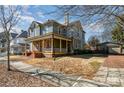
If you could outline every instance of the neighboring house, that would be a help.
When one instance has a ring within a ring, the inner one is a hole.
[[[105,43],[101,43],[97,45],[97,50],[99,50],[103,53],[106,54],[123,54],[123,53],[122,49],[123,51],[122,46],[124,44],[119,43],[109,42],[103,42]]]
[[[85,32],[84,32],[81,24],[80,21],[76,21],[69,23],[69,19],[66,19],[65,22],[65,24],[61,24],[59,23],[54,20],[48,20],[48,21],[44,23],[40,23],[35,21],[33,21],[28,30],[29,36],[27,39],[28,42],[30,42],[30,52],[25,53],[28,55],[30,55],[35,58],[36,57],[51,57],[63,55],[67,54],[71,54],[73,53],[75,49],[83,49],[85,41]]]
[[[25,40],[27,37],[27,32],[26,31],[22,31],[20,34],[14,33],[10,33],[10,41],[11,39],[10,44],[10,54],[23,54],[25,52],[26,48],[30,47],[28,46],[30,45],[26,44]],[[6,33],[2,32],[0,34],[0,53],[1,55],[6,53],[7,49],[7,44],[5,36],[5,34]]]
[[[4,36],[5,35],[2,31],[0,34],[0,54],[5,52],[6,50],[5,46],[6,48],[6,40]]]
[[[5,35],[5,32],[1,32],[0,35],[0,55],[5,54],[6,54],[7,50],[7,43]],[[11,41],[12,40],[15,39],[18,34],[16,33],[12,33],[11,31],[10,36]]]
[[[28,34],[27,31],[23,31],[22,29],[22,32],[16,36],[16,38],[12,40],[10,44],[11,48],[11,54],[24,54],[27,49],[29,49],[29,44],[26,44],[28,43],[24,40],[26,39]]]

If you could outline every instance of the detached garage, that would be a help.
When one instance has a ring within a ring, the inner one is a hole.
[[[122,44],[118,43],[110,42],[105,42],[97,45],[97,49],[103,53],[108,54],[122,54]]]

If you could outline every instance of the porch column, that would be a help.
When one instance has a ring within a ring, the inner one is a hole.
[[[34,51],[34,42],[32,42],[32,51]]]
[[[44,52],[44,40],[42,40],[42,52]]]
[[[25,51],[25,56],[27,56],[27,49],[26,51],[27,47],[25,42],[25,48],[24,53]]]
[[[35,58],[35,54],[33,50],[32,55],[32,57]]]
[[[66,39],[66,54],[68,51],[68,41]]]
[[[53,52],[53,46],[54,48],[53,42],[53,38],[51,38],[51,52]]]
[[[61,39],[60,40],[60,52],[62,52],[62,50]]]
[[[42,52],[41,51],[41,47],[40,49],[41,44],[40,46],[40,42],[39,40],[38,51]]]

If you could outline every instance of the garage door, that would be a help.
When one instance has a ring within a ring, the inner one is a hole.
[[[116,47],[112,48],[114,47],[110,48],[109,49],[109,53],[114,54],[120,54],[121,52],[121,48]]]

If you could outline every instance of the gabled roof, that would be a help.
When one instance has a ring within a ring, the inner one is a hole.
[[[76,21],[71,22],[70,21],[69,26],[80,26],[80,27],[85,34],[85,31],[84,31],[82,26],[80,20],[78,20]]]
[[[104,42],[97,45],[97,46],[110,44],[119,45],[123,45],[123,44],[115,42]]]
[[[53,19],[49,20],[48,20],[42,24],[45,25],[51,23],[55,24],[53,23],[55,23],[61,26],[66,27],[66,25],[60,23],[55,20],[51,20]]]
[[[80,23],[80,21],[78,20],[76,21],[70,22],[69,25],[72,25]]]
[[[11,32],[10,31],[10,35],[12,38],[13,39],[19,34]],[[1,32],[0,35],[0,39],[5,38],[5,32]]]
[[[28,27],[28,32],[30,28],[31,29],[34,28],[34,25],[37,24],[40,26],[44,24],[41,23],[36,21],[32,21],[32,22],[29,28]]]
[[[42,24],[42,23],[35,21],[34,21],[31,23],[36,23],[40,25]]]
[[[10,34],[13,40],[18,34],[16,33],[10,33]]]
[[[46,22],[42,23],[35,21],[32,22],[29,28],[29,29],[34,26],[32,25],[35,23],[39,25],[45,25],[51,23],[56,23],[64,27],[68,27],[66,26],[68,25],[62,24],[54,20],[47,20]],[[80,20],[78,20],[76,21],[70,22],[68,26],[80,26],[80,27],[85,34],[85,31],[84,31],[82,26]]]
[[[27,45],[25,46],[31,46],[28,44],[19,43],[11,45],[11,47],[19,47]]]
[[[28,32],[27,31],[23,31],[16,37],[19,38],[27,38],[28,34]]]

